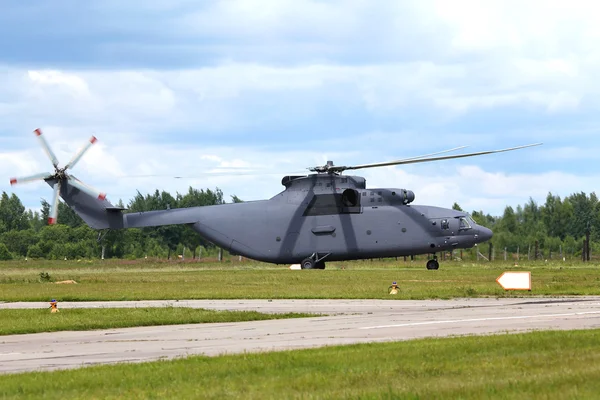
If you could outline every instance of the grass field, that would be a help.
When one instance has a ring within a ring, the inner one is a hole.
[[[78,331],[107,328],[121,328],[128,327],[202,323],[235,322],[302,317],[311,316],[307,314],[296,313],[278,314],[265,314],[253,311],[220,311],[172,307],[167,308],[130,308],[108,309],[67,309],[53,315],[47,310],[34,309],[22,310],[0,310],[0,335],[63,331],[68,330],[74,330]]]
[[[331,399],[335,398],[470,399],[492,398],[497,399],[597,399],[600,392],[600,332],[596,330],[583,331],[539,332],[524,334],[420,340],[380,344],[368,344],[283,352],[214,357],[194,357],[170,361],[84,368],[77,370],[0,376],[0,398],[13,399],[67,398],[72,399],[111,398],[141,399],[224,398],[272,399],[307,398]]]
[[[106,261],[0,262],[0,301],[48,301],[53,298],[59,301],[179,299],[233,299],[320,298],[343,299],[359,298],[366,299],[419,299],[492,296],[496,297],[548,295],[600,295],[600,266],[593,264],[553,262],[523,262],[517,267],[505,262],[477,263],[443,262],[439,271],[427,271],[424,266],[424,261],[410,262],[383,260],[329,263],[326,270],[290,270],[286,267],[254,262],[202,262]],[[494,281],[502,272],[507,271],[532,271],[532,292],[506,292]],[[391,297],[386,290],[392,281],[398,281],[401,290],[398,295]],[[54,284],[64,280],[75,280],[77,284]]]

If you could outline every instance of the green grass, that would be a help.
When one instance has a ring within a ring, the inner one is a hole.
[[[80,262],[56,261],[0,263],[0,301],[48,301],[52,298],[63,301],[104,300],[197,299],[273,299],[281,298],[362,299],[420,299],[468,297],[502,297],[521,296],[600,295],[599,265],[573,262],[522,262],[519,268],[505,262],[477,263],[443,262],[439,271],[427,271],[422,260],[415,263],[385,260],[329,263],[326,270],[290,270],[286,267],[252,262],[226,262],[222,263],[180,262],[160,263],[142,260],[135,262],[104,261]],[[500,274],[506,271],[532,271],[532,292],[506,292],[495,281]],[[400,293],[392,298],[386,291],[393,280],[400,284]],[[72,279],[79,283],[58,285],[52,282]],[[43,271],[50,275],[50,282],[41,281],[40,275]]]
[[[297,313],[275,314],[266,314],[253,311],[219,311],[174,307],[165,308],[143,308],[63,309],[58,313],[51,314],[49,310],[32,309],[22,310],[0,310],[0,335],[63,331],[68,330],[80,331],[96,329],[129,327],[201,323],[234,322],[303,317],[314,316],[307,314]]]
[[[89,399],[93,398],[160,399],[207,398],[282,399],[297,398],[337,399],[341,398],[388,399],[526,399],[597,399],[600,392],[600,330],[538,332],[525,334],[454,338],[332,347],[295,351],[213,357],[198,357],[149,363],[91,367],[77,370],[0,376],[0,398],[39,399],[50,398]]]

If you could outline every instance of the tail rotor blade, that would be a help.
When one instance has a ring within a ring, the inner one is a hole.
[[[69,177],[69,182],[72,186],[85,193],[100,200],[105,200],[106,198],[106,194],[98,191],[91,187],[83,183],[83,182],[71,175]]]
[[[58,211],[58,199],[60,192],[61,185],[61,181],[57,181],[54,186],[53,200],[51,206],[48,222],[49,226],[57,223]]]
[[[56,156],[49,146],[42,133],[41,129],[37,128],[39,129],[34,130],[34,132],[41,144],[46,153],[49,157],[51,159],[52,163],[56,169],[58,166],[58,160]]]
[[[15,177],[10,179],[10,184],[13,185],[19,183],[19,184],[28,182],[42,180],[47,179],[52,177],[51,173],[46,172],[24,177],[18,177],[20,178]]]
[[[89,140],[73,157],[65,167],[65,169],[72,168],[75,166],[75,165],[87,151],[93,144],[97,142],[97,138],[93,135]]]

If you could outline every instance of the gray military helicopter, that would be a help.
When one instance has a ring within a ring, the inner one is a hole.
[[[55,171],[9,180],[13,184],[44,179],[54,190],[48,224],[56,223],[59,195],[91,228],[99,230],[149,227],[176,224],[188,224],[204,238],[230,252],[252,259],[277,264],[300,264],[302,269],[325,269],[325,261],[336,261],[430,254],[434,257],[426,262],[426,268],[432,270],[439,269],[436,252],[470,248],[491,239],[493,231],[476,223],[468,213],[433,206],[413,205],[415,194],[411,190],[396,188],[367,188],[364,177],[342,174],[350,170],[428,162],[504,152],[540,145],[539,143],[497,150],[443,156],[439,154],[461,149],[466,146],[426,155],[387,162],[349,166],[336,166],[329,160],[326,165],[309,168],[310,174],[285,176],[281,181],[285,189],[268,200],[262,200],[209,206],[127,213],[125,208],[116,207],[106,199],[106,195],[86,185],[67,171],[73,168],[85,153],[97,140],[94,136],[64,167],[59,167],[58,160],[46,141],[40,129],[33,131],[53,164]]]

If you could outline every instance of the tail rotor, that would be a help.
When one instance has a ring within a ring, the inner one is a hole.
[[[49,172],[36,174],[29,176],[10,179],[11,185],[43,180],[50,184],[54,190],[48,222],[49,225],[56,224],[58,216],[58,199],[61,194],[61,189],[66,188],[66,182],[75,189],[101,200],[105,200],[106,194],[98,191],[85,184],[75,177],[67,173],[67,169],[72,169],[89,149],[97,140],[93,135],[89,140],[72,158],[63,168],[59,167],[59,162],[55,154],[50,147],[40,129],[35,129],[34,133],[48,156],[54,167],[54,173]]]

